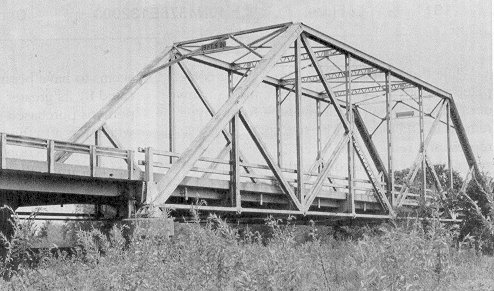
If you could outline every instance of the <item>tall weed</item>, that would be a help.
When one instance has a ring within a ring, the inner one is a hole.
[[[107,234],[96,228],[77,231],[77,248],[73,254],[47,255],[34,269],[27,264],[20,266],[2,286],[6,289],[49,290],[72,289],[95,290],[317,290],[418,290],[453,289],[480,266],[486,270],[494,270],[494,262],[477,255],[467,240],[456,244],[457,230],[441,223],[436,216],[426,220],[413,219],[379,226],[378,228],[364,227],[358,228],[358,237],[350,240],[322,239],[314,222],[307,229],[307,240],[301,241],[296,238],[299,229],[292,216],[284,220],[268,217],[265,222],[269,230],[266,235],[246,229],[239,230],[217,215],[210,215],[202,222],[197,213],[195,219],[187,223],[176,224],[175,235],[170,238],[158,228],[149,229],[137,223],[131,226],[134,232],[127,238],[127,226],[114,226]],[[26,244],[25,240],[17,239],[12,242],[20,247]],[[23,230],[18,229],[21,238]],[[475,262],[483,262],[478,267]]]

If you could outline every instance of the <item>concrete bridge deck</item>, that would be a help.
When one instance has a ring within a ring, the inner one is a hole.
[[[180,154],[152,149],[138,149],[137,153],[144,153],[143,160],[137,160],[133,151],[24,136],[0,133],[1,168],[0,173],[0,193],[3,203],[14,207],[69,204],[100,204],[112,206],[120,210],[121,218],[130,216],[137,207],[145,202],[147,195],[153,195],[151,185],[162,178],[172,164],[154,161],[150,154],[170,158],[178,157]],[[273,175],[254,174],[252,169],[266,169],[264,165],[244,163],[240,165],[250,169],[250,174],[244,175],[252,180],[239,183],[243,208],[226,207],[231,187],[228,177],[232,173],[227,170],[218,169],[218,165],[229,165],[230,161],[203,157],[201,161],[210,163],[209,167],[193,168],[190,176],[186,176],[163,207],[181,210],[187,210],[198,201],[204,201],[208,203],[198,207],[207,211],[216,211],[240,213],[302,214],[310,216],[388,218],[390,215],[383,215],[370,181],[361,179],[354,180],[360,185],[355,190],[356,214],[343,213],[344,204],[348,197],[347,177],[330,176],[324,187],[314,200],[310,210],[306,213],[293,209]],[[18,154],[25,148],[40,149],[35,159],[12,158],[7,154],[12,151]],[[68,152],[82,154],[76,163],[55,161],[56,155]],[[126,165],[124,168],[100,166],[102,158],[112,158],[116,164]],[[418,194],[411,194],[405,205],[413,206],[418,204],[412,198]],[[297,174],[295,169],[281,169],[286,174]],[[297,179],[288,179],[291,186],[296,187]],[[312,183],[306,183],[307,190],[311,187]],[[394,194],[399,195],[399,188]],[[86,165],[80,161],[86,160]]]

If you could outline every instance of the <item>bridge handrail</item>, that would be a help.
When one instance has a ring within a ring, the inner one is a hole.
[[[134,156],[134,151],[91,145],[70,142],[52,139],[48,139],[5,133],[0,133],[0,169],[6,169],[6,145],[25,147],[30,148],[43,149],[47,151],[46,160],[48,173],[54,173],[55,159],[55,152],[58,151],[83,154],[87,154],[89,157],[89,164],[91,177],[95,176],[95,171],[98,166],[96,162],[97,157],[106,157],[123,159],[127,162],[128,179],[133,179],[133,168],[132,163]]]
[[[138,160],[138,165],[145,165],[145,181],[153,181],[154,168],[168,169],[174,165],[168,162],[157,161],[153,160],[155,156],[177,158],[181,157],[180,153],[156,149],[150,147],[144,148],[140,147],[137,151],[145,154],[145,160]],[[203,167],[193,167],[190,171],[195,172],[214,174],[226,176],[229,176],[233,173],[229,170],[223,170],[212,167],[207,168]],[[366,191],[373,190],[371,181],[363,179],[353,179],[357,183],[362,185],[355,185],[354,190]],[[240,173],[241,177],[253,178],[257,179],[273,181],[275,182],[278,180],[273,176],[254,173]],[[208,162],[215,164],[229,165],[231,161],[216,158],[206,157],[200,157],[198,161]],[[254,168],[264,170],[270,170],[270,168],[266,165],[242,162],[238,165],[245,168]],[[341,184],[325,181],[324,186],[332,188],[345,189],[349,189],[347,184]],[[329,178],[340,181],[347,181],[348,177],[332,176]],[[281,168],[281,172],[292,173],[297,173],[296,169]],[[311,177],[317,177],[318,173],[314,173],[304,172],[305,175],[309,175]],[[298,180],[287,178],[288,183],[295,184]],[[307,181],[303,184],[311,185],[311,182]]]

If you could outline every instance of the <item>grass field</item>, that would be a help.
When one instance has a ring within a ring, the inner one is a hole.
[[[212,214],[205,223],[180,223],[176,229],[175,236],[168,238],[159,227],[149,228],[136,227],[129,239],[125,240],[123,227],[114,226],[106,235],[97,229],[77,232],[76,237],[79,247],[69,255],[62,253],[54,255],[46,252],[34,255],[36,260],[28,257],[28,248],[36,243],[35,232],[28,224],[20,228],[12,244],[12,260],[19,263],[18,268],[4,263],[2,271],[11,275],[9,280],[0,282],[1,290],[494,290],[494,257],[482,255],[469,238],[457,241],[458,227],[441,224],[437,219],[384,224],[373,227],[356,227],[347,229],[349,235],[344,239],[336,239],[329,229],[315,225],[302,227],[294,225],[293,220],[266,219],[265,231],[260,232],[247,229],[236,229]]]

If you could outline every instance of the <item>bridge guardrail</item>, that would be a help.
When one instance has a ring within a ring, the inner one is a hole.
[[[150,147],[138,148],[138,152],[144,153],[145,159],[138,161],[138,164],[145,166],[144,180],[147,182],[154,181],[154,168],[168,169],[171,168],[174,164],[160,161],[156,161],[155,157],[157,156],[175,158],[179,158],[181,154],[173,152],[155,149]],[[193,167],[190,171],[195,172],[214,174],[225,176],[229,176],[233,173],[229,170],[219,169],[212,167],[207,168],[203,167]],[[333,182],[325,181],[324,186],[337,189],[348,189],[348,182],[345,184],[339,184],[334,182],[338,181],[344,182],[349,180],[347,177],[335,176],[330,176],[330,178]],[[251,172],[249,173],[241,173],[240,177],[251,178],[274,182],[278,181],[274,175],[265,175]],[[363,179],[354,179],[355,183],[360,185],[354,187],[354,189],[364,192],[374,191],[371,181]],[[243,168],[250,169],[271,170],[267,165],[242,162],[238,165]],[[202,157],[197,160],[204,162],[208,162],[212,164],[230,165],[230,161],[216,158],[206,157]],[[281,168],[281,172],[289,174],[297,174],[297,169]],[[298,181],[294,178],[287,178],[287,181],[294,187]],[[304,175],[311,177],[317,177],[319,173],[314,173],[304,172]],[[312,183],[307,180],[306,185],[312,185]],[[381,181],[381,185],[384,187],[385,183]]]
[[[133,179],[133,167],[134,151],[121,149],[75,143],[51,139],[46,139],[28,136],[0,133],[0,169],[7,169],[7,152],[6,150],[7,146],[15,146],[47,150],[46,152],[47,173],[56,173],[55,168],[55,154],[57,151],[83,154],[87,154],[89,158],[90,177],[95,177],[96,170],[98,166],[96,161],[98,157],[105,157],[121,159],[125,160],[127,164],[128,179]]]
[[[408,205],[418,205],[421,194],[419,194],[421,191],[420,187],[414,186],[409,186],[409,189],[407,195],[405,204]],[[396,198],[397,200],[400,195],[402,188],[406,186],[403,184],[394,184],[394,189],[393,193],[395,200]],[[433,189],[427,188],[425,198],[427,199],[431,199],[435,197],[435,192]]]

